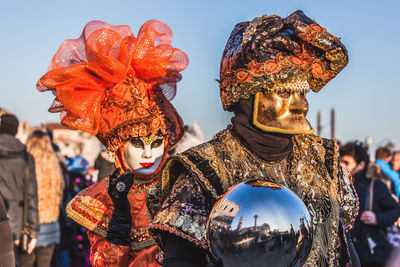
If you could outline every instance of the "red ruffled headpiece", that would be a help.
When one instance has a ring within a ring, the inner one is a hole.
[[[164,135],[167,144],[174,145],[180,138],[182,134],[182,121],[169,101],[175,96],[177,82],[181,80],[180,72],[188,66],[188,56],[182,51],[171,46],[172,36],[172,30],[164,23],[154,20],[149,20],[142,26],[136,39],[129,26],[114,26],[102,21],[91,21],[86,25],[80,38],[65,40],[54,56],[52,60],[47,73],[38,80],[37,87],[39,91],[52,91],[56,97],[48,111],[53,112],[60,112],[61,122],[70,128],[82,130],[97,136],[109,150],[115,151],[125,142],[133,137],[146,136],[151,133],[156,134],[160,132]]]

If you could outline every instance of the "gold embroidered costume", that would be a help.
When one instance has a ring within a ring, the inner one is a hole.
[[[346,249],[344,231],[338,228],[341,222],[348,229],[351,225],[356,215],[356,199],[348,173],[339,165],[338,158],[339,148],[335,141],[309,135],[301,135],[293,136],[294,147],[290,157],[279,162],[268,162],[260,159],[243,146],[238,139],[233,136],[230,127],[226,130],[222,131],[211,141],[188,150],[170,159],[165,165],[159,190],[154,189],[149,192],[149,199],[167,199],[157,210],[152,204],[154,218],[151,224],[151,229],[158,229],[176,234],[193,242],[204,249],[208,248],[205,233],[207,218],[215,201],[232,186],[255,177],[271,180],[286,186],[294,192],[303,200],[310,212],[315,231],[315,236],[311,253],[305,265],[316,266],[318,262],[329,261],[329,266],[335,266],[339,262],[340,250]],[[190,183],[197,184],[189,191],[188,185],[182,181],[190,178]],[[181,200],[193,200],[197,197],[197,201],[185,203]],[[203,195],[200,199],[198,194]],[[290,180],[285,179],[290,176]],[[193,194],[191,198],[188,194]],[[171,195],[175,197],[171,200]]]

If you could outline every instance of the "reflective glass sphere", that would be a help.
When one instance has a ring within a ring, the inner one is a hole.
[[[309,213],[303,202],[290,190],[276,183],[262,180],[253,180],[244,182],[230,188],[215,204],[209,218],[207,226],[207,237],[211,252],[216,261],[222,261],[224,266],[301,266],[306,260],[311,249],[313,234],[311,221]]]

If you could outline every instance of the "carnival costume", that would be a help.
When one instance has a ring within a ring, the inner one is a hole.
[[[338,164],[339,148],[336,141],[312,135],[313,131],[305,116],[309,108],[305,96],[309,89],[317,92],[346,66],[348,59],[347,52],[340,40],[329,33],[301,11],[297,11],[286,18],[275,16],[265,16],[236,25],[227,43],[222,57],[220,79],[220,92],[223,109],[236,112],[231,125],[217,134],[213,140],[188,150],[169,159],[163,168],[161,182],[148,192],[148,205],[153,220],[150,227],[164,251],[164,259],[168,266],[180,266],[173,258],[182,257],[173,251],[175,246],[191,243],[192,251],[205,255],[209,247],[206,237],[206,223],[215,202],[232,186],[255,177],[279,183],[292,190],[305,204],[311,216],[314,231],[312,249],[304,266],[345,266],[352,263],[353,249],[347,233],[357,214],[357,200],[349,174]]]
[[[90,259],[93,266],[159,266],[155,261],[155,256],[159,249],[148,233],[145,199],[148,188],[159,180],[159,172],[167,157],[167,151],[178,142],[183,133],[183,122],[169,101],[175,96],[177,82],[181,80],[180,72],[188,66],[188,58],[184,52],[171,46],[172,32],[168,26],[160,21],[150,20],[143,25],[136,38],[128,26],[115,26],[99,21],[92,21],[86,25],[80,38],[67,40],[62,44],[54,56],[48,71],[38,82],[37,87],[39,91],[52,91],[56,96],[49,112],[60,112],[62,123],[72,129],[82,130],[97,136],[110,153],[114,153],[116,170],[113,175],[82,191],[69,203],[66,210],[69,217],[88,229],[88,235],[91,245]],[[153,173],[140,175],[130,166],[124,150],[126,145],[136,138],[142,138],[146,144],[155,140],[159,135],[163,142],[164,149],[159,166]]]

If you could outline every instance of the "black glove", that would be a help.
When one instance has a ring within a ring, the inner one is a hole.
[[[133,184],[133,174],[128,170],[120,176],[121,168],[117,168],[109,178],[109,182],[108,193],[114,205],[114,210],[117,209],[123,211],[130,209],[129,202],[127,198],[127,195]]]
[[[125,246],[130,246],[131,215],[130,210],[130,205],[127,196],[128,193],[133,184],[133,174],[129,171],[127,171],[121,175],[119,175],[121,169],[117,168],[114,172],[109,178],[109,182],[108,193],[113,203],[114,207],[113,213],[110,222],[109,227],[106,238],[108,242],[115,244]]]

